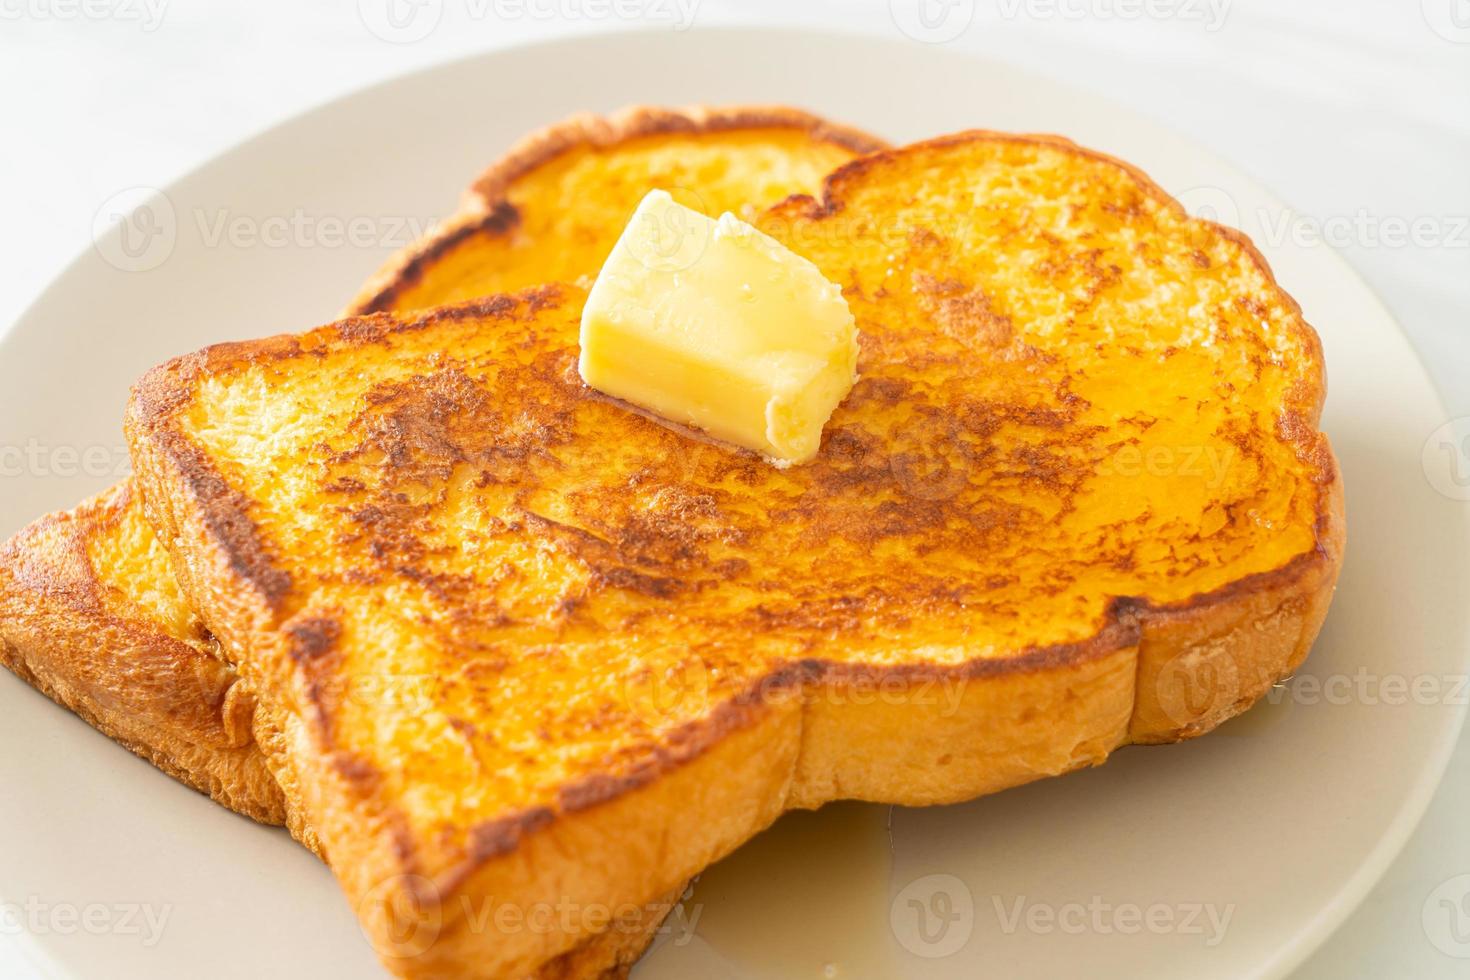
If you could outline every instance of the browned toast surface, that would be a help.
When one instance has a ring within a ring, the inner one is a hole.
[[[424,308],[559,281],[573,282],[596,273],[642,197],[651,189],[664,189],[707,215],[733,211],[748,216],[793,194],[813,193],[827,173],[857,156],[886,146],[879,138],[800,110],[782,106],[658,108],[637,106],[606,117],[581,114],[530,135],[487,169],[467,192],[460,211],[433,234],[393,257],[346,309],[349,314]]]
[[[7,666],[34,686],[155,765],[234,810],[270,824],[284,822],[284,799],[254,745],[251,729],[255,701],[232,667],[219,657],[216,643],[182,597],[163,550],[134,503],[131,484],[126,482],[66,512],[42,518],[0,548],[0,647]]]
[[[155,369],[134,393],[129,431],[150,515],[174,548],[185,590],[253,685],[302,807],[327,843],[350,897],[407,893],[445,916],[436,944],[388,963],[404,975],[514,975],[580,941],[581,928],[486,938],[458,919],[456,896],[601,907],[661,895],[788,809],[846,796],[913,804],[958,800],[1101,761],[1120,744],[1197,735],[1247,706],[1304,657],[1325,613],[1342,550],[1341,481],[1317,421],[1325,386],[1318,340],[1243,236],[1193,219],[1137,171],[1059,140],[973,132],[867,157],[833,174],[820,201],[795,199],[766,212],[760,223],[842,285],[864,337],[859,383],[831,420],[817,460],[788,470],[678,434],[587,391],[575,374],[579,289],[551,286],[416,316],[353,318],[301,336],[217,347]],[[389,903],[361,909],[370,931],[389,934],[395,926]],[[1203,698],[1179,699],[1179,684],[1209,687]]]

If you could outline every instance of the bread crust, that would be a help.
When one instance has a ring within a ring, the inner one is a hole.
[[[285,802],[251,738],[255,699],[206,634],[191,643],[171,636],[146,620],[114,612],[88,555],[88,545],[128,508],[133,489],[126,481],[68,512],[47,515],[20,532],[0,549],[0,656],[11,670],[47,696],[170,775],[240,813],[267,824],[284,823]]]
[[[457,211],[441,223],[432,233],[395,254],[375,273],[343,311],[344,317],[391,310],[404,290],[422,276],[426,268],[467,237],[481,233],[497,236],[512,233],[518,217],[506,194],[515,181],[560,156],[578,148],[607,148],[636,139],[666,134],[712,133],[746,129],[787,129],[807,134],[813,142],[832,144],[862,155],[888,146],[884,141],[854,128],[837,124],[805,111],[785,106],[749,106],[665,108],[635,105],[603,117],[583,112],[527,135],[487,169],[469,186]]]

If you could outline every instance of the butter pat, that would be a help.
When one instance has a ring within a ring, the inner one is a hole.
[[[855,322],[840,291],[811,263],[728,212],[716,220],[676,203],[666,192],[654,190],[644,198],[605,263],[589,295],[580,323],[580,375],[589,386],[667,419],[762,454],[778,464],[805,462],[817,454],[824,425],[855,382],[858,344]]]

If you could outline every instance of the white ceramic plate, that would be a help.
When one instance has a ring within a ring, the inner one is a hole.
[[[1349,912],[1391,860],[1425,807],[1462,721],[1448,687],[1466,668],[1466,515],[1424,477],[1420,453],[1445,414],[1404,337],[1365,286],[1327,248],[1272,240],[1283,206],[1225,163],[1136,116],[1075,90],[935,46],[797,33],[736,31],[621,35],[524,48],[447,65],[353,95],[258,136],[187,177],[73,263],[0,346],[0,446],[26,449],[20,477],[11,450],[0,500],[0,533],[110,483],[122,454],[118,421],[130,380],[161,358],[211,342],[305,327],[330,318],[377,262],[428,219],[450,210],[468,179],[518,135],[578,109],[609,110],[628,103],[791,102],[901,141],[971,127],[1060,132],[1140,164],[1169,190],[1252,233],[1324,339],[1332,386],[1325,420],[1346,474],[1351,546],[1332,615],[1304,674],[1328,682],[1319,695],[1306,685],[1209,738],[1176,747],[1126,750],[1104,768],[947,809],[896,811],[878,866],[878,906],[844,919],[854,900],[852,867],[871,867],[872,855],[842,852],[856,836],[815,824],[817,845],[788,849],[776,864],[738,857],[704,900],[705,925],[665,943],[640,966],[639,978],[805,976],[1009,977],[1279,977],[1303,959]],[[258,827],[179,787],[4,673],[0,686],[0,949],[42,975],[131,978],[374,975],[374,962],[328,872],[278,832]],[[742,938],[739,919],[764,915],[798,953],[783,966]],[[1404,704],[1396,678],[1421,686]]]

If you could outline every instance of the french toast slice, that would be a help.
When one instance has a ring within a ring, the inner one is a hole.
[[[12,670],[160,768],[256,820],[278,824],[285,818],[282,799],[249,737],[249,700],[179,591],[128,481],[68,512],[49,515],[17,534],[0,553],[0,653]],[[437,233],[391,260],[352,303],[391,307],[398,301],[437,304],[455,294],[482,295],[521,285],[594,273],[627,217],[617,209],[655,186],[679,186],[687,193],[737,211],[774,203],[791,194],[813,191],[835,166],[885,144],[874,137],[799,110],[775,107],[662,109],[638,106],[606,118],[580,115],[530,135],[481,175],[466,194],[461,213]],[[585,202],[561,219],[567,200]],[[615,224],[605,229],[596,224],[610,213]]]
[[[636,105],[608,116],[578,115],[526,137],[480,176],[465,194],[460,210],[433,233],[394,256],[372,277],[344,312],[350,314],[417,309],[595,275],[643,196],[653,188],[663,189],[705,213],[737,212],[747,216],[792,194],[813,193],[827,174],[855,157],[887,146],[879,138],[791,107],[770,106],[659,108]]]
[[[1135,169],[1060,139],[971,132],[863,157],[827,178],[821,199],[794,198],[763,213],[759,224],[841,284],[863,335],[859,383],[831,418],[817,459],[788,469],[674,431],[584,388],[575,372],[581,289],[552,285],[414,315],[354,317],[298,336],[214,347],[158,367],[134,388],[127,428],[147,513],[171,549],[184,591],[258,695],[257,722],[282,750],[268,760],[333,856],[333,867],[390,969],[406,977],[517,977],[582,940],[592,916],[661,896],[791,809],[845,797],[914,805],[957,801],[1103,761],[1117,746],[1197,736],[1247,707],[1305,657],[1326,613],[1343,550],[1342,481],[1318,421],[1325,383],[1319,340],[1244,235],[1195,219]],[[484,912],[577,909],[540,930],[484,930]]]

